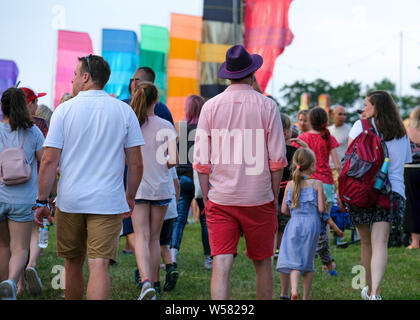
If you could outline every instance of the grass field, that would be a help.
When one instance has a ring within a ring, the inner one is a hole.
[[[158,299],[165,300],[209,300],[211,271],[204,270],[204,259],[199,224],[188,224],[185,229],[181,249],[178,260],[178,268],[180,275],[177,285],[174,291],[162,294]],[[329,277],[326,272],[322,270],[319,259],[316,260],[316,270],[312,290],[312,300],[360,300],[360,290],[352,289],[352,279],[357,275],[352,273],[352,268],[360,264],[360,244],[354,244],[345,249],[339,249],[332,245],[331,252],[336,261],[338,277]],[[387,300],[420,300],[420,250],[407,250],[403,247],[400,248],[390,248],[387,271],[383,282],[382,293],[383,298]],[[136,267],[134,255],[125,255],[121,253],[125,243],[125,238],[120,239],[120,252],[118,264],[111,267],[111,300],[137,300],[139,293],[133,278],[133,271]],[[241,239],[231,275],[231,300],[255,300],[255,276],[252,262],[245,255],[245,242]],[[52,226],[50,233],[49,246],[39,260],[37,268],[45,289],[41,297],[33,298],[24,293],[19,299],[34,299],[63,300],[61,290],[53,288],[53,283],[57,283],[57,269],[53,270],[54,265],[64,266],[64,260],[56,256],[55,247],[55,228]],[[278,299],[280,294],[280,282],[278,272],[274,271],[274,277],[275,281],[273,299]],[[162,287],[165,277],[165,273],[162,269],[161,274]],[[346,238],[350,238],[350,232],[346,231]],[[86,280],[88,272],[85,264]]]

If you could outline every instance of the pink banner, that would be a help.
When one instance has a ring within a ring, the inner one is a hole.
[[[58,106],[62,95],[65,93],[72,93],[72,80],[74,75],[74,71],[78,63],[78,58],[93,54],[93,48],[90,36],[86,33],[75,32],[59,30],[58,35],[58,45],[57,56],[56,75],[55,88],[54,109]]]
[[[245,36],[244,43],[246,48],[252,53],[261,55],[264,59],[264,63],[261,69],[257,71],[256,76],[259,83],[264,92],[272,75],[276,59],[284,50],[286,46],[290,45],[293,39],[293,35],[289,27],[288,15],[290,6],[292,0],[246,0],[245,31]]]

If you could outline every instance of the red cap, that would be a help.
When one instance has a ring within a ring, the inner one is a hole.
[[[46,95],[46,93],[38,93],[34,90],[28,87],[24,87],[20,88],[24,93],[26,97],[27,103],[29,103],[34,100],[38,98],[42,97]]]

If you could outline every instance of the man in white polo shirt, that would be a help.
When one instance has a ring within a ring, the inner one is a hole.
[[[43,218],[48,215],[47,201],[55,179],[58,166],[60,173],[57,196],[57,211],[55,217],[57,232],[57,254],[65,259],[65,270],[66,280],[65,297],[69,300],[79,300],[83,298],[84,290],[83,265],[87,255],[90,274],[87,287],[86,298],[94,300],[108,299],[110,290],[109,263],[117,259],[118,241],[122,223],[123,214],[130,214],[134,206],[135,195],[142,177],[142,169],[141,146],[144,142],[138,120],[130,106],[108,95],[103,89],[111,75],[109,65],[102,57],[90,55],[79,59],[73,78],[73,94],[74,98],[58,106],[52,117],[49,132],[44,144],[45,150],[39,174],[39,192],[35,217],[36,223],[41,223]],[[128,170],[127,192],[124,192],[123,176],[124,172],[124,159],[126,159]]]

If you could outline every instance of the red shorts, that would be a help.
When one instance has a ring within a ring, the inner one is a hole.
[[[237,255],[237,246],[240,238],[243,232],[246,243],[246,255],[253,260],[259,261],[273,256],[275,235],[278,229],[277,212],[275,208],[274,202],[269,203],[264,205],[248,207],[234,206],[227,206],[216,204],[207,200],[205,211],[212,257],[213,256],[230,254]]]

